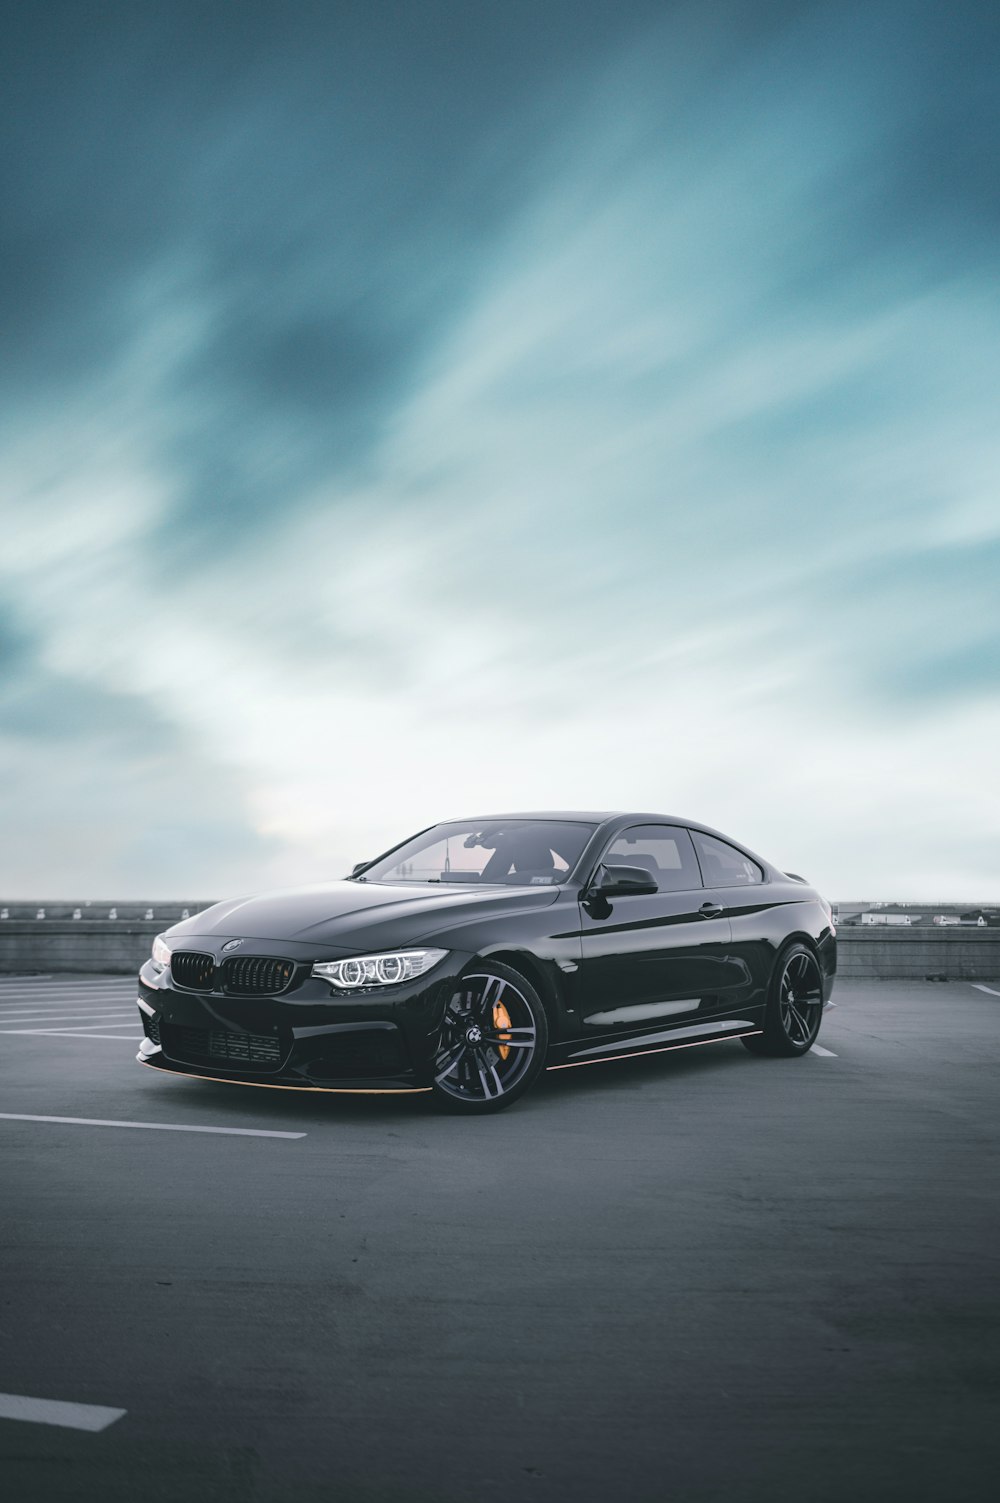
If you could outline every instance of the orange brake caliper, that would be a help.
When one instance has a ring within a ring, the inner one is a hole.
[[[502,1003],[498,1002],[493,1005],[493,1017],[494,1025],[503,1037],[510,1037],[509,1033],[501,1032],[511,1028],[511,1020],[506,1008]],[[506,1060],[510,1052],[509,1045],[500,1044],[498,1048],[501,1059]]]

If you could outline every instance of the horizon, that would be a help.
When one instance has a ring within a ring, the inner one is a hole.
[[[257,892],[244,894],[231,893],[208,899],[194,899],[163,896],[104,896],[95,898],[38,896],[0,897],[0,921],[26,921],[29,915],[17,920],[3,919],[2,910],[11,906],[47,908],[52,907],[94,908],[132,906],[154,909],[158,906],[171,908],[185,907],[194,913],[241,896],[254,897]],[[901,908],[917,908],[928,909],[940,906],[942,910],[955,908],[984,909],[1000,909],[1000,896],[994,898],[974,897],[909,899],[896,897],[839,898],[822,893],[836,909]],[[347,878],[343,876],[299,886],[324,886]],[[296,891],[295,887],[270,891]]]

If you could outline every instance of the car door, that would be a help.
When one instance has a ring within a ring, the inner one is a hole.
[[[701,1016],[719,1012],[718,997],[734,984],[728,953],[731,924],[704,888],[689,831],[670,825],[634,825],[616,834],[601,858],[604,865],[642,866],[658,884],[655,894],[631,894],[581,901],[581,957],[578,993],[581,1022],[586,1031],[643,1034],[675,1026],[692,1025]]]
[[[730,946],[731,989],[719,1000],[721,1011],[735,1004],[742,1010],[763,1005],[774,957],[787,920],[775,920],[776,907],[763,870],[746,852],[707,832],[690,830],[706,892],[720,908],[722,916],[730,922]]]

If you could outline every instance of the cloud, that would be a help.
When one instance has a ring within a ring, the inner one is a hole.
[[[24,896],[114,896],[121,892],[150,897],[203,896],[221,882],[220,890],[251,885],[255,874],[262,879],[275,853],[271,844],[248,828],[247,794],[231,770],[218,767],[145,699],[111,692],[49,671],[25,651],[0,678],[0,812],[4,832],[4,870],[6,891]]]
[[[4,794],[18,830],[21,890],[155,895],[326,877],[439,816],[499,807],[655,807],[716,822],[838,894],[990,895],[989,844],[1000,826],[989,764],[996,735],[998,334],[980,156],[991,36],[970,9],[779,7],[712,11],[639,7],[620,21],[596,4],[567,56],[554,18],[535,18],[519,41],[493,14],[477,42],[462,8],[437,7],[424,35],[386,39],[361,12],[294,7],[287,35],[252,5],[235,53],[229,26],[181,6],[123,26],[112,49],[71,27],[54,68],[78,128],[54,133],[20,91],[31,146],[9,205],[20,270],[7,295],[11,330],[0,593],[10,650]],[[932,139],[934,173],[915,167]],[[451,71],[463,36],[469,67]]]

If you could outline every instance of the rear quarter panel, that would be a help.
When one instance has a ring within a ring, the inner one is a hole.
[[[733,952],[748,969],[756,1000],[763,1000],[777,956],[784,945],[794,940],[800,940],[810,945],[818,956],[824,980],[824,1000],[829,997],[836,968],[836,938],[827,910],[815,890],[804,884],[777,877],[758,886],[725,889],[725,904],[732,928]]]

